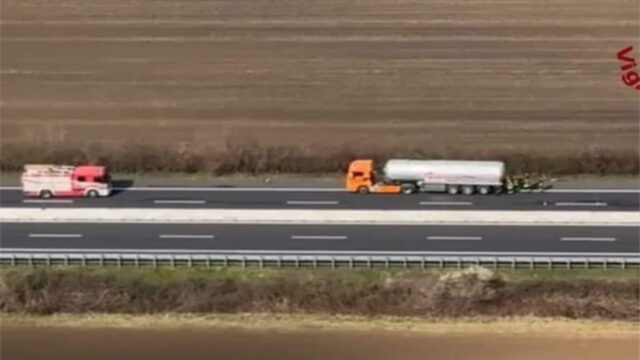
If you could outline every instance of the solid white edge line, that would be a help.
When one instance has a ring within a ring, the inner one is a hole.
[[[348,239],[348,237],[344,235],[291,235],[291,239],[298,240],[344,240]]]
[[[164,239],[175,239],[179,238],[192,239],[212,239],[216,237],[213,235],[205,235],[185,234],[161,234],[157,237]]]
[[[49,203],[74,203],[74,200],[66,199],[58,199],[42,200],[30,199],[26,199],[21,201],[24,203],[44,203],[42,204]]]
[[[114,190],[123,191],[259,191],[294,192],[298,191],[302,192],[306,191],[315,192],[347,192],[344,188],[289,188],[247,187],[235,187],[231,188],[219,187],[131,187],[127,188],[115,187]],[[551,189],[544,191],[536,191],[539,193],[640,193],[640,189]],[[8,186],[4,187],[0,187],[0,190],[21,190],[21,187],[15,187]]]
[[[476,236],[427,236],[427,240],[482,240],[482,237]]]
[[[549,223],[532,223],[528,222],[522,223],[514,222],[508,223],[494,222],[476,223],[454,222],[425,222],[421,223],[405,222],[371,222],[367,221],[357,222],[333,222],[311,221],[300,222],[278,221],[193,221],[183,219],[175,221],[164,222],[145,220],[98,220],[94,219],[82,220],[83,219],[63,220],[58,219],[44,220],[40,219],[34,220],[15,219],[5,220],[0,219],[0,223],[8,224],[47,223],[71,223],[94,224],[152,224],[156,225],[165,224],[216,224],[239,225],[284,225],[288,226],[305,225],[346,226],[449,226],[502,227],[506,226],[527,227],[602,227],[606,228],[631,227],[635,228],[640,226],[640,223],[585,223],[573,222],[559,223],[555,222]]]
[[[115,253],[149,253],[170,254],[174,253],[193,254],[257,254],[270,254],[277,255],[281,254],[288,255],[305,254],[314,255],[323,254],[332,255],[336,254],[341,255],[378,255],[382,256],[391,255],[396,255],[403,256],[410,254],[421,256],[426,255],[478,256],[539,256],[543,257],[552,256],[572,256],[587,257],[591,256],[606,257],[627,257],[632,256],[640,258],[640,253],[629,252],[623,253],[575,252],[518,252],[456,251],[377,251],[337,250],[333,251],[315,250],[263,250],[259,249],[249,250],[219,250],[215,249],[207,250],[198,249],[194,250],[176,249],[98,249],[80,250],[76,249],[44,248],[40,249],[32,248],[0,248],[0,254],[5,252],[12,253],[67,253],[88,254]]]
[[[300,201],[290,200],[292,201],[287,201],[285,202],[289,205],[337,205],[340,203],[337,201]]]
[[[34,238],[81,238],[83,234],[45,234],[31,233],[30,232],[29,237]]]
[[[589,241],[606,242],[610,242],[618,240],[614,237],[561,237],[560,241]]]

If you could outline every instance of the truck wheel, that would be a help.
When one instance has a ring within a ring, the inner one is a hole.
[[[453,195],[454,195],[458,194],[459,190],[458,186],[456,185],[448,185],[447,188],[447,193]]]
[[[368,187],[364,186],[360,186],[359,188],[358,186],[357,192],[360,194],[368,194],[369,192],[369,191]]]
[[[481,186],[477,188],[478,192],[482,195],[486,195],[490,193],[491,189],[487,186]]]
[[[40,197],[46,199],[48,199],[52,197],[52,195],[51,191],[47,190],[42,190],[40,193]]]
[[[402,186],[402,193],[405,194],[409,195],[415,192],[415,186],[414,186],[410,184],[405,184],[403,185]]]
[[[87,193],[87,197],[93,198],[97,198],[99,195],[97,191],[95,190],[89,190]]]
[[[473,186],[467,185],[468,186],[463,186],[462,189],[463,194],[467,195],[471,195],[473,194],[475,190]]]

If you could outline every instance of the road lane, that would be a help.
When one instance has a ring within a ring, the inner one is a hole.
[[[4,223],[0,226],[1,248],[117,249],[247,250],[324,250],[347,251],[475,251],[498,252],[567,252],[590,253],[639,253],[640,228],[635,227],[554,227],[500,226],[403,226],[399,225],[371,226],[349,225],[334,226],[330,225],[244,225],[146,224],[26,224]],[[48,234],[81,234],[81,238],[33,238],[28,235],[33,233]],[[561,238],[615,238],[615,241],[562,241]],[[479,238],[482,240],[462,241],[454,238]],[[441,240],[428,240],[430,236]],[[181,236],[160,237],[172,234]]]
[[[480,209],[547,210],[571,211],[576,210],[611,211],[640,211],[640,193],[632,191],[624,193],[594,192],[558,192],[528,193],[505,195],[478,195],[416,194],[412,195],[390,194],[377,194],[361,195],[342,192],[327,193],[308,191],[296,191],[284,192],[267,190],[255,191],[210,191],[205,189],[188,191],[157,190],[149,188],[145,191],[120,191],[108,198],[90,199],[85,198],[44,200],[34,199],[26,199],[19,190],[0,190],[0,207],[58,207],[62,208],[75,207],[125,207],[174,208],[178,207],[193,208],[209,208],[256,209],[281,208],[384,209],[441,209],[445,210],[466,209]]]

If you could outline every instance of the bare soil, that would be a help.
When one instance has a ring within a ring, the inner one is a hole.
[[[623,85],[615,53],[627,45],[638,46],[638,0],[584,1],[572,0],[507,2],[494,0],[468,2],[393,0],[331,1],[252,0],[224,1],[161,1],[5,0],[1,13],[2,168],[11,170],[28,161],[73,161],[95,157],[113,162],[121,170],[213,171],[288,171],[293,172],[338,170],[351,156],[385,156],[408,155],[442,157],[504,158],[512,163],[525,163],[523,170],[550,168],[557,173],[637,173],[639,133],[637,91]]]
[[[341,359],[349,358],[366,359],[423,359],[427,356],[433,359],[531,359],[563,360],[568,359],[638,359],[640,342],[637,337],[573,339],[542,336],[486,335],[479,334],[469,335],[423,334],[375,331],[361,332],[331,331],[254,331],[227,329],[169,329],[77,328],[10,326],[3,323],[0,356],[4,359],[104,359],[127,358],[174,359],[178,356],[187,356],[191,359],[229,358],[238,359]]]

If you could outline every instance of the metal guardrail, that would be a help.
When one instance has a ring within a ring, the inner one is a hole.
[[[269,251],[192,251],[171,252],[163,251],[115,251],[109,252],[87,251],[30,251],[2,250],[0,254],[0,264],[14,266],[24,265],[33,266],[113,266],[158,267],[162,266],[179,267],[228,267],[237,266],[245,268],[250,267],[283,267],[306,268],[313,267],[346,268],[462,268],[475,265],[494,268],[563,269],[640,269],[640,255],[600,254],[573,254],[546,256],[534,253],[530,256],[522,255],[527,253],[466,254],[442,254],[407,252],[374,253],[345,252],[327,253],[315,252]]]

